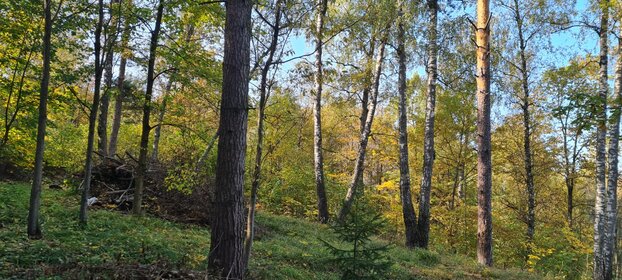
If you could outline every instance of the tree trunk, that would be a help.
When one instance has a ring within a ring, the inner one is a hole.
[[[514,18],[517,25],[519,44],[520,68],[518,69],[521,74],[521,86],[523,93],[521,102],[521,106],[523,117],[523,134],[525,181],[528,197],[528,211],[526,219],[527,225],[526,235],[527,239],[527,247],[526,258],[531,252],[531,242],[533,242],[535,231],[535,191],[531,148],[531,131],[530,104],[529,73],[526,54],[527,42],[523,34],[523,23],[524,19],[521,16],[518,0],[514,0]]]
[[[600,6],[602,10],[599,35],[600,36],[599,87],[597,109],[596,156],[596,196],[595,203],[594,242],[594,273],[593,277],[595,280],[608,279],[606,272],[606,260],[605,258],[607,254],[605,244],[605,240],[607,240],[606,225],[606,203],[607,199],[606,180],[606,135],[607,103],[606,105],[608,90],[608,41],[607,37],[608,33],[608,0],[602,0]]]
[[[426,113],[424,135],[424,150],[423,173],[420,190],[419,207],[419,219],[417,225],[417,245],[418,247],[427,249],[429,240],[430,214],[430,200],[433,166],[435,154],[434,147],[434,130],[435,108],[436,89],[437,73],[437,49],[436,45],[437,35],[437,18],[438,4],[436,0],[428,0],[427,3],[429,11],[428,46],[428,63],[427,68],[428,82],[428,93],[426,105]]]
[[[405,35],[404,24],[405,19],[403,11],[403,4],[401,0],[399,3],[399,18],[397,39],[398,41],[397,52],[399,68],[398,84],[399,104],[399,136],[398,140],[399,144],[399,158],[400,180],[400,197],[402,208],[405,230],[405,245],[409,248],[414,248],[416,240],[416,230],[417,222],[412,200],[412,196],[410,186],[409,157],[408,142],[407,117],[407,103],[406,90],[407,86],[406,78],[406,71]]]
[[[106,156],[108,152],[107,128],[108,112],[110,100],[110,93],[112,88],[113,82],[113,58],[114,54],[112,48],[112,46],[108,46],[106,51],[105,60],[104,58],[105,66],[105,74],[104,79],[105,89],[103,94],[101,97],[99,115],[97,127],[98,141],[98,152],[102,155]],[[110,42],[110,44],[114,44],[114,42]]]
[[[315,175],[316,191],[318,199],[318,218],[321,223],[327,223],[329,219],[329,214],[325,187],[323,165],[322,140],[321,121],[321,107],[323,80],[323,65],[322,61],[323,45],[323,30],[324,20],[327,10],[327,0],[318,0],[318,10],[316,16],[316,43],[316,53],[315,57],[316,61],[315,89],[314,112],[314,163]]]
[[[620,110],[622,78],[622,46],[622,39],[619,38],[617,52],[618,56],[618,60],[616,64],[614,90],[613,100],[611,104],[611,115],[609,131],[608,164],[608,181],[606,214],[607,216],[606,235],[606,239],[604,243],[607,248],[605,258],[605,275],[609,278],[613,278],[613,262],[616,251],[617,231],[617,190],[619,174],[618,167],[620,116]]]
[[[43,171],[43,163],[44,149],[47,119],[47,109],[48,89],[50,77],[51,43],[52,24],[51,11],[51,0],[44,0],[44,26],[43,49],[42,55],[43,57],[43,63],[42,76],[40,86],[39,109],[37,135],[33,181],[30,197],[27,232],[30,239],[38,239],[42,237],[39,220]]]
[[[159,148],[161,133],[162,124],[164,120],[167,105],[168,97],[173,86],[174,78],[170,77],[165,88],[165,92],[162,98],[162,103],[158,117],[158,125],[154,129],[154,138],[153,142],[152,147],[151,161],[154,162],[158,160]]]
[[[101,35],[104,18],[103,5],[103,0],[99,0],[98,13],[99,15],[97,25],[95,32],[94,53],[95,51],[95,78],[93,102],[89,114],[89,123],[86,154],[84,183],[81,198],[79,220],[81,224],[86,224],[88,219],[87,212],[88,205],[87,201],[90,195],[90,190],[92,175],[93,157],[95,129],[97,114],[100,101],[100,93],[102,74],[103,71],[101,63]]]
[[[351,207],[357,194],[358,190],[363,184],[363,177],[364,165],[366,153],[366,149],[377,104],[380,80],[384,58],[385,45],[386,45],[388,38],[388,27],[387,27],[382,38],[375,64],[374,81],[372,94],[370,97],[370,108],[366,119],[365,128],[360,137],[358,153],[350,185],[342,206],[337,217],[339,222],[343,222]]]
[[[245,265],[243,261],[244,231],[244,209],[243,198],[248,110],[248,87],[250,64],[251,15],[252,0],[229,0],[226,5],[225,42],[223,66],[223,79],[218,148],[214,202],[212,211],[211,230],[211,245],[208,266],[213,273],[225,278],[236,279],[242,279],[245,271]]]
[[[261,70],[261,76],[259,92],[260,98],[258,112],[257,137],[255,161],[251,188],[251,192],[249,208],[246,227],[246,233],[244,245],[244,263],[247,268],[250,257],[254,235],[255,220],[256,204],[260,185],[263,154],[263,142],[265,131],[264,126],[266,105],[269,97],[268,86],[268,75],[273,64],[274,56],[276,52],[280,33],[281,16],[282,8],[281,0],[277,0],[275,4],[276,8],[275,13],[275,21],[272,25],[272,36],[270,44],[268,48],[268,56],[264,65]]]
[[[491,75],[490,66],[490,17],[489,0],[477,0],[477,9],[476,42],[477,51],[476,53],[477,61],[476,75],[477,93],[477,144],[478,148],[477,153],[478,163],[477,168],[478,176],[477,180],[478,190],[478,205],[477,258],[479,264],[488,266],[492,266],[493,262],[492,245],[492,215],[491,198],[492,178],[491,149],[490,88]]]
[[[125,95],[124,89],[125,75],[128,55],[126,53],[128,50],[128,43],[130,39],[131,33],[129,16],[126,16],[124,26],[121,42],[122,51],[120,52],[121,57],[117,85],[118,92],[115,98],[115,103],[113,119],[108,148],[109,148],[108,154],[113,157],[117,152],[117,145],[118,137],[122,116],[122,106]],[[128,0],[128,14],[132,4],[132,0]]]
[[[163,0],[160,0],[158,5],[156,17],[155,27],[151,35],[150,48],[147,75],[147,84],[143,104],[142,133],[141,131],[140,149],[138,162],[138,166],[132,212],[136,215],[142,215],[142,201],[144,189],[144,183],[147,167],[147,162],[149,135],[151,129],[150,124],[151,102],[153,91],[156,54],[164,7]]]

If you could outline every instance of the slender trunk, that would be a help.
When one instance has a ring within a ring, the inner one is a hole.
[[[5,125],[4,134],[0,142],[0,154],[2,150],[6,145],[9,139],[10,131],[14,123],[21,108],[21,102],[23,98],[23,90],[27,71],[30,65],[32,57],[34,53],[32,48],[28,53],[28,55],[24,67],[22,71],[19,83],[19,87],[17,93],[17,98],[15,104],[15,108],[13,112],[9,114],[9,108],[11,104],[12,95],[14,87],[14,80],[12,80],[11,85],[8,91],[9,95],[6,103],[5,112]],[[16,66],[13,79],[15,79],[15,74],[16,76],[19,64]]]
[[[104,79],[105,89],[101,97],[99,114],[97,127],[98,143],[98,153],[104,156],[107,156],[108,152],[107,128],[108,112],[110,100],[110,94],[113,84],[113,64],[112,62],[114,54],[112,48],[112,46],[108,46],[106,51],[105,60],[104,58],[105,66],[105,72]],[[114,44],[114,42],[110,42],[110,44]]]
[[[609,279],[606,274],[606,253],[605,241],[607,237],[606,228],[606,203],[607,199],[606,180],[606,125],[607,114],[608,74],[608,38],[608,0],[602,0],[601,5],[602,11],[600,25],[600,59],[599,64],[600,68],[599,77],[599,87],[597,107],[596,160],[596,188],[595,211],[594,234],[594,273],[593,278],[596,280]]]
[[[95,59],[95,78],[93,102],[89,114],[89,123],[86,154],[84,183],[81,198],[79,220],[81,224],[86,224],[88,219],[87,212],[88,205],[87,201],[90,195],[90,190],[92,175],[93,157],[95,130],[96,121],[98,109],[100,102],[100,89],[103,69],[101,63],[101,36],[104,17],[103,6],[103,0],[99,0],[98,12],[99,14],[97,26],[95,32],[95,41],[94,45]]]
[[[622,39],[618,39],[618,49],[617,47],[618,60],[616,64],[613,101],[611,103],[611,115],[609,131],[608,164],[608,181],[606,213],[607,217],[606,234],[606,239],[604,243],[606,247],[605,264],[605,274],[610,280],[613,276],[613,261],[616,250],[617,230],[617,190],[619,174],[618,167],[620,116],[620,110],[622,78],[622,60],[620,55],[622,54]]]
[[[151,129],[150,124],[151,102],[153,93],[155,65],[156,54],[164,7],[163,0],[160,0],[158,5],[155,24],[155,27],[151,35],[150,48],[147,75],[147,84],[143,104],[143,108],[142,129],[140,143],[140,150],[139,155],[134,198],[132,212],[136,215],[142,215],[142,201],[144,189],[144,184],[147,168],[147,161],[149,134]]]
[[[124,30],[122,35],[121,44],[122,50],[120,54],[121,56],[117,85],[118,92],[115,98],[115,103],[113,119],[108,148],[109,148],[108,154],[113,157],[117,152],[117,147],[118,135],[121,123],[123,100],[125,96],[124,88],[125,76],[128,54],[127,56],[128,48],[128,44],[130,39],[131,33],[129,16],[126,16],[124,24]],[[132,0],[128,0],[128,10],[131,10]]]
[[[162,98],[162,103],[158,117],[158,125],[154,129],[154,138],[153,142],[152,147],[151,161],[154,162],[158,160],[159,148],[161,133],[162,124],[164,120],[167,105],[168,97],[172,88],[174,80],[172,76],[168,81],[166,86],[164,95]]]
[[[39,109],[37,135],[37,141],[35,155],[35,165],[29,207],[27,232],[30,239],[37,239],[41,238],[41,227],[39,221],[39,215],[40,211],[43,170],[43,160],[47,118],[47,108],[48,90],[50,77],[51,43],[52,24],[51,13],[51,0],[44,0],[44,26],[43,49],[42,55],[43,57],[43,65],[42,76],[40,86]]]
[[[248,266],[254,237],[256,204],[260,185],[263,154],[263,142],[265,131],[264,126],[266,105],[269,97],[268,86],[268,75],[273,64],[274,56],[276,52],[280,33],[281,16],[282,8],[281,0],[277,0],[275,4],[276,8],[275,15],[275,21],[272,25],[272,36],[268,51],[268,56],[264,65],[261,70],[261,76],[259,92],[260,96],[258,112],[257,137],[255,160],[251,188],[251,192],[249,208],[246,226],[246,233],[244,245],[244,262],[246,267]]]
[[[380,80],[384,58],[385,45],[386,45],[388,38],[388,26],[385,31],[380,45],[375,64],[374,81],[372,94],[370,97],[370,108],[367,116],[364,130],[360,137],[358,153],[352,178],[344,201],[337,218],[339,222],[343,222],[350,209],[359,190],[359,189],[363,184],[363,177],[364,165],[366,153],[366,149],[377,104]]]
[[[226,16],[224,45],[222,100],[220,114],[219,138],[214,201],[212,209],[211,230],[211,245],[208,266],[213,274],[232,279],[243,279],[245,267],[243,256],[244,250],[244,209],[243,196],[245,165],[248,112],[248,87],[250,64],[251,15],[252,0],[228,0],[226,8]]]
[[[203,153],[197,162],[196,169],[195,167],[195,172],[200,172],[205,164],[205,162],[211,151],[217,139],[218,139],[219,131],[217,131],[208,143],[208,145]]]
[[[314,112],[314,163],[315,175],[316,191],[318,199],[318,218],[321,223],[327,223],[329,219],[329,214],[326,193],[325,189],[322,144],[321,117],[321,107],[323,80],[323,65],[322,61],[323,45],[323,30],[324,20],[327,10],[327,0],[318,0],[318,9],[316,17],[316,43],[316,53],[315,57],[316,61],[315,89]]]
[[[435,154],[434,147],[434,130],[435,108],[437,69],[437,49],[436,45],[437,35],[437,18],[438,4],[436,0],[428,0],[427,4],[429,9],[428,48],[428,63],[427,67],[428,81],[428,93],[426,105],[426,111],[424,139],[424,150],[423,173],[420,190],[419,211],[419,219],[417,225],[417,245],[418,247],[427,249],[429,240],[430,214],[430,200],[433,166]]]
[[[531,144],[530,94],[529,85],[529,73],[526,54],[526,41],[523,35],[523,19],[521,16],[518,0],[514,0],[514,18],[517,25],[519,44],[520,68],[518,69],[521,74],[521,86],[523,93],[521,102],[521,106],[523,117],[523,134],[525,181],[528,197],[528,211],[526,219],[527,225],[526,235],[527,239],[527,250],[525,256],[528,256],[531,252],[531,242],[533,242],[535,231],[535,193],[534,178],[532,169],[533,165],[532,161]]]
[[[477,153],[478,163],[477,167],[478,203],[477,259],[479,264],[488,266],[492,266],[493,262],[492,241],[492,209],[491,200],[492,176],[491,151],[490,86],[491,77],[490,64],[490,17],[489,0],[477,0],[477,9],[476,42],[477,51],[476,53],[477,61],[476,75],[477,93],[477,144],[478,148]]]
[[[416,239],[416,223],[417,225],[416,215],[412,201],[409,166],[408,134],[407,123],[406,71],[405,34],[404,23],[405,19],[403,11],[403,3],[399,0],[399,18],[397,39],[398,43],[397,52],[399,68],[398,86],[399,102],[399,118],[398,122],[399,128],[399,158],[400,180],[400,197],[402,208],[405,230],[405,243],[408,248],[414,248]]]

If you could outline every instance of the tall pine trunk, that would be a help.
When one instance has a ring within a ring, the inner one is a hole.
[[[490,62],[490,13],[489,0],[477,0],[477,7],[476,40],[476,53],[477,61],[476,66],[477,102],[477,155],[478,161],[477,168],[478,206],[477,259],[479,264],[488,266],[492,266],[493,262],[492,243],[492,218],[491,191],[492,185],[491,140],[491,122],[490,115],[491,111],[490,100],[490,83],[491,79]]]
[[[127,7],[128,10],[124,20],[124,28],[121,40],[121,47],[122,49],[120,55],[121,56],[117,83],[117,94],[115,97],[115,103],[113,117],[113,121],[109,140],[108,151],[108,155],[113,156],[117,153],[117,149],[118,135],[121,123],[123,101],[125,92],[124,91],[125,76],[128,54],[127,56],[128,48],[128,44],[130,39],[131,33],[129,15],[132,5],[132,0],[128,0]]]
[[[359,148],[351,181],[341,209],[340,210],[337,218],[339,222],[343,222],[346,216],[349,212],[357,193],[363,184],[363,175],[367,145],[375,113],[379,91],[380,78],[382,73],[382,69],[384,58],[385,46],[388,39],[388,31],[389,27],[387,26],[382,38],[377,55],[375,65],[373,89],[370,98],[369,110],[367,116],[364,129],[360,136],[359,144]]]
[[[47,108],[48,90],[50,77],[51,43],[52,24],[51,9],[51,0],[44,0],[44,25],[43,48],[42,55],[43,61],[42,78],[41,76],[38,117],[37,140],[35,155],[35,165],[34,169],[33,182],[31,190],[29,206],[27,232],[30,239],[38,239],[42,237],[39,220],[43,171],[43,160],[44,152],[47,117]]]
[[[259,88],[259,92],[260,98],[259,103],[257,125],[257,138],[255,160],[251,188],[251,194],[246,226],[246,233],[244,245],[244,262],[246,267],[248,266],[255,232],[255,220],[256,206],[260,184],[263,158],[263,143],[265,132],[264,124],[265,122],[265,111],[267,102],[269,97],[268,86],[269,73],[274,63],[274,57],[276,52],[281,29],[281,24],[282,4],[281,0],[277,0],[275,4],[275,20],[272,26],[272,35],[268,51],[268,56],[261,70],[261,78]]]
[[[150,123],[151,106],[155,74],[154,76],[155,67],[156,54],[164,7],[163,0],[159,0],[155,22],[155,27],[151,34],[149,58],[147,73],[147,84],[143,102],[143,107],[142,128],[140,142],[140,147],[136,180],[136,184],[132,212],[136,215],[142,215],[142,201],[144,189],[144,184],[147,168],[148,145],[150,132],[151,128]]]
[[[428,0],[427,2],[429,13],[428,44],[428,60],[427,71],[428,79],[427,83],[428,91],[426,106],[424,136],[424,150],[423,173],[420,190],[419,205],[419,219],[417,225],[417,246],[421,248],[427,248],[429,240],[430,214],[430,201],[432,177],[434,159],[435,155],[434,144],[434,131],[435,109],[436,90],[437,74],[437,23],[438,5],[437,0]]]
[[[321,223],[327,223],[329,219],[328,205],[325,187],[324,174],[322,144],[321,117],[321,107],[323,80],[323,64],[322,60],[323,48],[323,34],[324,20],[327,10],[327,0],[318,0],[318,8],[316,16],[315,30],[316,34],[315,42],[316,46],[315,65],[316,69],[315,80],[314,120],[314,165],[316,190],[318,201],[318,218]]]
[[[103,71],[101,63],[101,36],[104,18],[103,0],[99,0],[98,9],[98,20],[95,32],[94,53],[95,51],[95,70],[94,93],[93,102],[89,114],[89,121],[85,167],[85,173],[82,193],[81,198],[79,220],[81,224],[86,224],[88,219],[87,211],[88,207],[88,201],[90,194],[90,189],[92,178],[93,154],[94,146],[95,128],[98,109],[100,101],[100,92],[102,75]]]
[[[397,37],[398,43],[397,50],[399,74],[398,79],[399,109],[399,118],[398,122],[399,128],[399,159],[400,181],[400,197],[402,208],[405,230],[405,245],[409,248],[414,248],[416,240],[416,228],[417,222],[412,200],[409,166],[408,133],[407,126],[407,103],[406,90],[407,86],[406,77],[406,71],[405,34],[404,23],[405,19],[403,9],[403,4],[400,0],[399,5],[398,32]]]
[[[251,16],[252,0],[228,0],[226,6],[226,24],[225,22],[222,99],[220,113],[219,135],[215,191],[210,225],[211,229],[211,245],[208,263],[211,272],[224,278],[235,279],[242,279],[245,271],[244,256],[244,206],[243,199],[248,111],[248,98],[250,61]]]
[[[607,199],[606,176],[606,152],[607,114],[608,74],[608,21],[609,13],[607,0],[600,1],[601,11],[600,27],[599,34],[600,38],[599,83],[597,110],[596,153],[596,187],[594,233],[594,269],[593,278],[596,280],[610,279],[606,273],[606,251],[605,242],[607,237],[606,228],[606,207]]]

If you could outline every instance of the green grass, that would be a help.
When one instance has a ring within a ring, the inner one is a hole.
[[[0,183],[0,278],[16,278],[40,276],[52,277],[60,272],[59,267],[84,268],[69,278],[80,279],[80,275],[91,268],[106,265],[113,268],[115,264],[151,265],[164,263],[172,269],[205,271],[209,244],[209,230],[203,227],[174,223],[151,217],[138,218],[106,210],[90,211],[89,225],[83,228],[77,223],[78,203],[77,195],[65,191],[44,189],[41,218],[44,239],[38,240],[29,240],[26,235],[26,223],[29,195],[29,185],[22,183]],[[250,265],[250,279],[339,279],[339,271],[330,261],[331,257],[319,238],[334,244],[338,242],[327,226],[288,217],[260,213],[257,218],[258,228]],[[455,255],[444,255],[424,250],[410,250],[394,244],[388,254],[394,264],[385,279],[540,279],[539,275],[517,270],[505,270],[482,268],[470,259]],[[109,274],[109,278],[115,278],[114,274]]]

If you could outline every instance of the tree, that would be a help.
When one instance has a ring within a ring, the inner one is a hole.
[[[491,75],[490,58],[490,13],[489,0],[477,0],[477,22],[474,26],[476,30],[476,50],[477,62],[476,66],[477,102],[478,111],[477,120],[477,140],[478,164],[477,168],[478,206],[477,257],[478,263],[491,267],[493,263],[492,246],[492,211],[491,200],[492,178],[491,147],[490,90]]]
[[[115,97],[115,103],[113,117],[113,121],[110,134],[108,148],[108,155],[112,156],[116,154],[118,137],[122,116],[123,100],[125,96],[125,76],[129,49],[128,44],[130,40],[131,34],[129,11],[132,9],[132,0],[128,0],[126,6],[126,14],[124,18],[124,23],[123,32],[121,36],[121,46],[119,71],[117,81],[117,93]]]
[[[85,162],[83,188],[81,198],[79,220],[81,223],[86,224],[88,218],[87,213],[92,177],[94,139],[96,119],[100,101],[100,91],[102,75],[103,71],[101,57],[101,52],[102,48],[101,43],[101,36],[103,27],[104,15],[103,0],[98,0],[98,19],[94,35],[95,37],[94,48],[95,56],[95,69],[93,102],[90,108],[89,115],[89,125],[87,139],[86,159]]]
[[[405,19],[403,8],[403,1],[398,1],[399,10],[397,42],[397,52],[399,69],[398,78],[399,114],[398,127],[399,125],[399,135],[398,139],[399,145],[399,160],[400,182],[400,197],[405,228],[406,246],[411,249],[415,246],[416,238],[416,232],[417,220],[412,201],[410,185],[409,159],[408,144],[407,114],[406,79],[406,72],[405,33],[404,25]]]
[[[208,263],[211,272],[226,278],[240,279],[244,277],[245,266],[243,262],[244,238],[244,208],[243,197],[245,156],[248,113],[248,88],[250,65],[251,11],[253,2],[249,0],[231,0],[226,3],[225,42],[223,65],[223,74],[222,97],[220,111],[218,151],[216,171],[216,180],[212,212],[211,229],[211,245]]]
[[[29,238],[34,239],[41,238],[42,235],[39,220],[43,171],[43,160],[45,145],[45,141],[47,118],[47,108],[48,90],[50,78],[51,44],[52,23],[51,8],[51,0],[44,0],[44,24],[43,47],[43,68],[40,86],[39,106],[39,110],[37,134],[37,142],[35,156],[35,164],[32,187],[30,197],[28,217],[28,226],[27,230]]]
[[[435,156],[434,145],[434,127],[436,99],[437,63],[438,50],[437,49],[437,28],[438,0],[428,0],[427,4],[429,12],[428,43],[428,63],[426,69],[428,77],[427,84],[427,95],[424,140],[424,151],[423,174],[421,183],[419,203],[419,219],[417,225],[417,246],[423,248],[428,248],[430,221],[430,199],[433,165]]]
[[[144,184],[147,167],[148,146],[149,142],[149,135],[151,130],[150,119],[154,83],[156,78],[155,73],[155,66],[156,54],[161,27],[162,18],[164,10],[164,5],[163,0],[159,0],[155,21],[155,28],[151,33],[151,37],[149,55],[147,74],[147,84],[144,96],[143,105],[143,109],[142,126],[140,142],[140,149],[138,161],[138,168],[136,178],[136,182],[132,211],[136,215],[142,215],[142,201],[144,189]]]
[[[599,88],[595,105],[596,111],[596,171],[596,188],[594,234],[594,279],[610,279],[612,275],[608,274],[607,267],[608,263],[607,256],[608,255],[606,243],[608,238],[606,209],[607,197],[606,166],[606,157],[607,111],[608,79],[608,32],[609,4],[609,0],[601,0],[599,3],[601,13],[600,18],[600,27],[598,31],[600,51],[599,66]]]
[[[350,209],[359,189],[363,187],[363,175],[366,152],[368,142],[378,101],[379,87],[384,59],[385,45],[387,44],[390,25],[387,25],[383,31],[382,39],[380,40],[380,44],[375,63],[374,79],[372,95],[370,97],[369,110],[367,114],[364,129],[361,133],[359,141],[359,146],[354,169],[351,181],[349,185],[347,193],[337,218],[339,222],[343,222]]]
[[[315,23],[315,65],[316,69],[315,78],[315,83],[314,114],[314,155],[315,177],[316,190],[318,199],[318,218],[321,223],[327,223],[329,219],[329,215],[324,178],[324,168],[322,148],[321,113],[322,104],[323,70],[322,56],[323,50],[323,38],[324,20],[327,10],[328,0],[317,0],[318,4]]]
[[[260,185],[262,164],[264,157],[263,146],[265,130],[264,127],[266,106],[270,93],[268,76],[272,67],[274,66],[276,60],[280,60],[280,56],[276,54],[282,27],[281,21],[283,16],[283,10],[285,3],[281,0],[276,0],[274,4],[274,22],[266,22],[272,30],[270,34],[271,38],[270,43],[267,48],[267,57],[260,70],[259,97],[257,124],[257,137],[256,150],[253,174],[251,186],[251,193],[246,228],[246,232],[244,250],[244,262],[247,266],[249,260],[252,247],[255,229],[255,215],[258,192]]]

